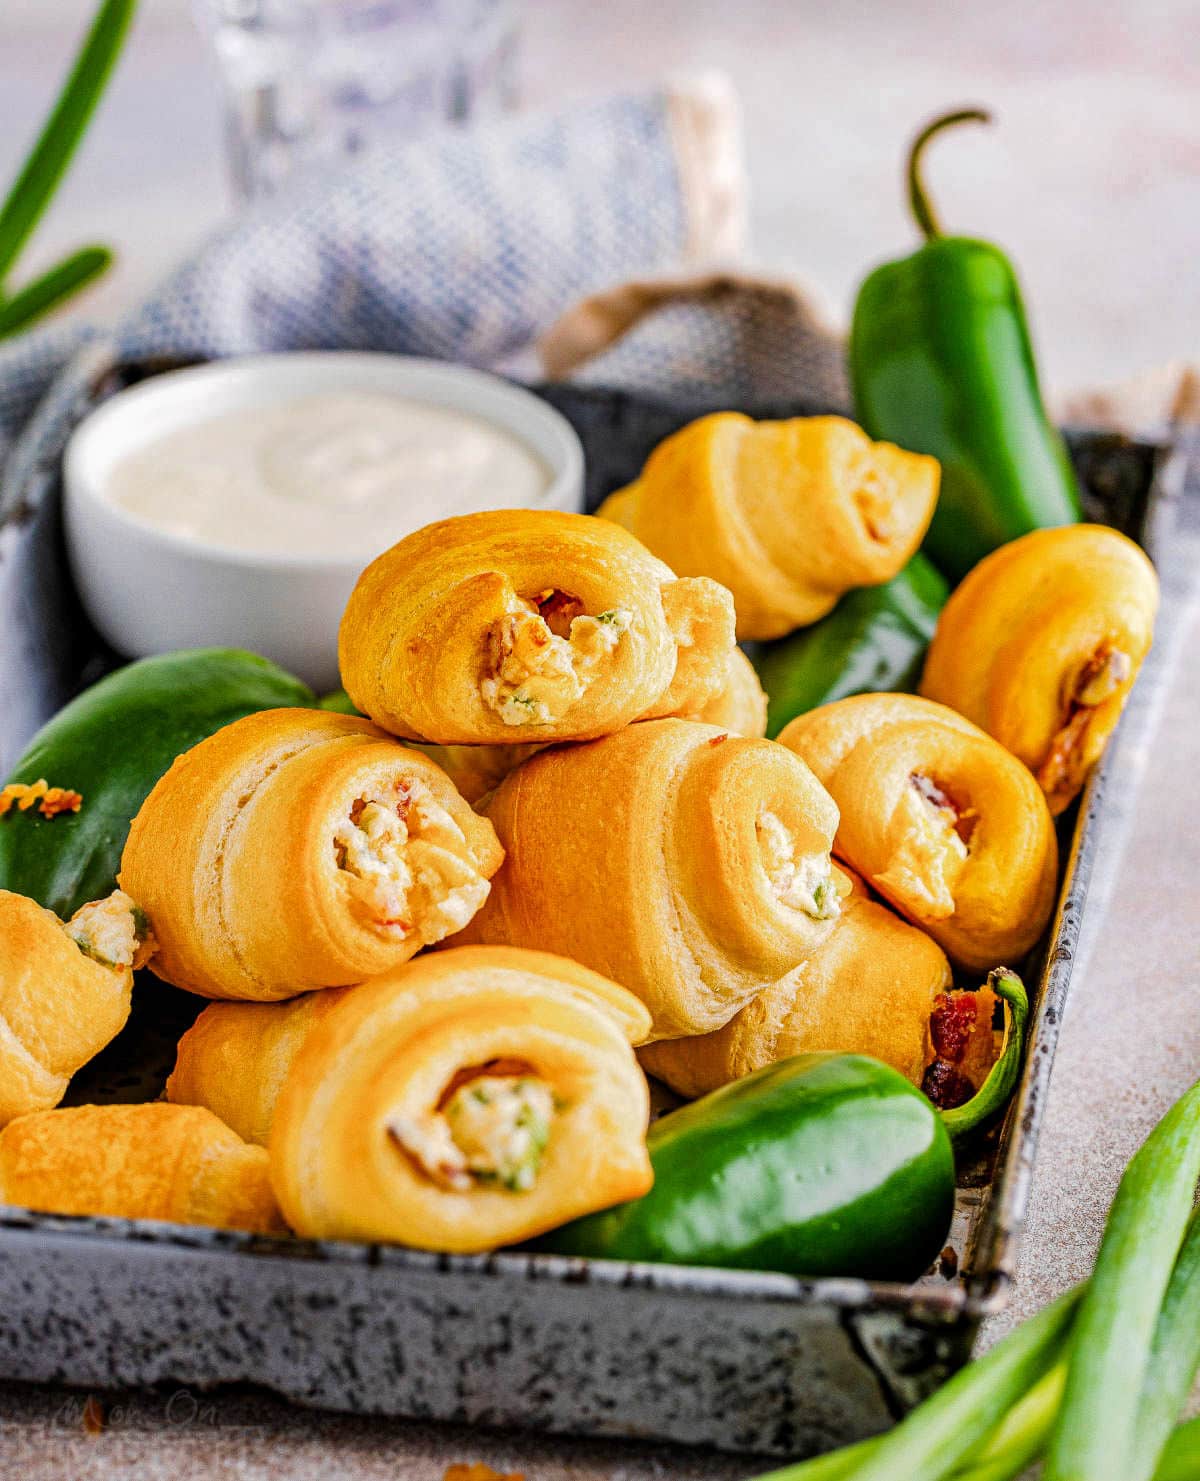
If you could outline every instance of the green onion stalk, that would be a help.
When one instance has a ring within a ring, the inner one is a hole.
[[[102,0],[57,101],[0,208],[0,339],[17,334],[100,276],[114,260],[109,247],[96,244],[81,247],[20,288],[11,290],[8,280],[13,265],[49,205],[83,137],[120,54],[136,7],[136,0]]]
[[[1115,1195],[1091,1280],[1064,1295],[965,1368],[891,1431],[839,1451],[770,1472],[759,1481],[1008,1481],[1046,1454],[1044,1481],[1195,1481],[1200,1475],[1200,1419],[1175,1426],[1200,1364],[1200,1216],[1191,1217],[1200,1164],[1200,1087],[1197,1083],[1163,1118],[1130,1163]]]

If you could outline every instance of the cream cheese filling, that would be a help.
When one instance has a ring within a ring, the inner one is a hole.
[[[505,1075],[483,1073],[467,1080],[452,1092],[440,1110],[419,1118],[395,1116],[388,1122],[388,1132],[421,1171],[439,1186],[455,1191],[469,1191],[479,1184],[496,1184],[510,1192],[529,1191],[535,1184],[556,1112],[555,1097],[548,1084],[533,1074]]]
[[[123,972],[144,965],[156,947],[147,919],[135,902],[121,890],[117,890],[105,899],[85,904],[63,926],[84,954],[104,966]]]
[[[876,883],[898,902],[920,918],[934,920],[946,919],[954,913],[956,887],[969,854],[969,844],[960,830],[968,815],[960,812],[946,794],[928,778],[915,772],[900,797],[891,823],[896,840],[887,869],[876,877]]]
[[[771,887],[781,903],[819,920],[833,918],[839,914],[845,876],[834,870],[829,853],[797,853],[794,835],[775,813],[763,807],[756,818],[756,834],[761,861]]]
[[[479,685],[482,700],[509,726],[552,723],[561,718],[582,695],[612,657],[633,621],[632,611],[617,607],[596,615],[567,615],[577,603],[558,601],[559,593],[547,593],[537,604],[514,597],[514,606],[494,626],[489,637],[488,672]]]
[[[359,799],[333,835],[335,857],[353,898],[361,905],[373,923],[404,937],[414,933],[423,944],[431,944],[463,928],[479,909],[491,888],[479,872],[462,829],[423,784],[415,781],[398,786],[391,797],[372,795]]]

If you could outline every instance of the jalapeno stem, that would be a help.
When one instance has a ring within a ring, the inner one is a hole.
[[[975,1130],[992,1119],[1004,1108],[1014,1091],[1020,1071],[1028,1012],[1028,998],[1021,978],[1007,968],[997,967],[989,975],[988,984],[1004,1005],[1005,1033],[1001,1051],[982,1085],[971,1098],[962,1105],[942,1112],[943,1121],[956,1147]]]
[[[946,129],[964,122],[991,123],[992,113],[980,108],[966,108],[953,111],[934,119],[922,129],[911,145],[907,167],[908,196],[911,210],[919,228],[927,240],[941,237],[943,232],[926,190],[922,175],[922,166],[924,150],[931,139]]]

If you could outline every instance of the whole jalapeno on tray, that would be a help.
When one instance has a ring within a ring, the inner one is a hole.
[[[200,649],[145,658],[113,672],[75,698],[37,733],[7,781],[24,786],[42,781],[78,795],[78,810],[51,816],[37,806],[11,807],[0,819],[0,888],[31,897],[66,919],[82,904],[112,892],[130,823],[150,791],[177,756],[231,722],[261,709],[316,705],[315,695],[300,681],[259,655],[232,649]]]
[[[924,148],[938,133],[963,122],[990,122],[989,113],[965,108],[935,119],[916,136],[908,161],[909,203],[926,242],[909,257],[882,265],[869,275],[858,292],[850,339],[850,370],[857,416],[870,436],[937,457],[942,465],[941,492],[923,548],[947,575],[958,579],[994,548],[1036,528],[1067,524],[1080,519],[1079,492],[1065,446],[1045,411],[1018,281],[1008,258],[990,242],[943,234],[921,179]]]
[[[773,737],[797,715],[851,695],[867,692],[915,692],[925,654],[950,591],[948,584],[931,562],[918,552],[895,578],[880,586],[859,588],[845,594],[827,617],[784,638],[752,647],[751,657],[768,697],[768,735]]]
[[[924,1095],[892,1068],[862,1055],[814,1053],[781,1060],[659,1119],[649,1128],[648,1145],[656,1181],[644,1197],[570,1223],[539,1241],[536,1248],[578,1256],[776,1271],[801,1276],[832,1275],[904,1280],[919,1276],[945,1244],[954,1204],[954,1159],[943,1118]]]

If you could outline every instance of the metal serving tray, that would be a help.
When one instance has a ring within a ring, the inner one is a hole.
[[[267,1238],[144,1222],[46,1216],[0,1208],[0,1376],[112,1388],[182,1382],[199,1388],[250,1380],[310,1406],[566,1432],[652,1437],[788,1455],[806,1455],[879,1431],[963,1363],[982,1317],[1003,1307],[1014,1276],[1040,1119],[1069,983],[1105,793],[1123,765],[1119,738],[1079,804],[1062,821],[1064,874],[1054,923],[1027,968],[1035,994],[1024,1080],[1005,1122],[961,1175],[952,1243],[955,1254],[914,1286],[577,1260],[512,1252],[483,1257],[440,1257],[397,1248]],[[4,490],[0,526],[0,684],[0,760],[7,767],[40,719],[114,663],[80,614],[63,560],[58,522],[57,459],[49,457],[27,468],[22,486]],[[1070,441],[1092,516],[1120,526],[1159,555],[1183,469],[1169,448],[1080,435]],[[577,425],[589,458],[589,506],[634,473],[658,439],[712,405],[657,402],[621,393],[552,386],[543,393]],[[202,1003],[156,984],[136,992],[131,1025],[73,1084],[70,1100],[136,1100],[159,1094],[177,1040]],[[107,367],[84,387],[71,421],[121,386],[163,366]],[[815,410],[795,404],[745,409],[760,415]]]

